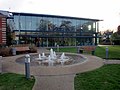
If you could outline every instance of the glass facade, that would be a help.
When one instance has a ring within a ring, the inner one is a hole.
[[[11,31],[14,32],[15,36],[14,41],[16,41],[16,45],[18,43],[24,43],[28,44],[29,43],[33,43],[38,46],[54,46],[58,44],[58,45],[63,46],[71,46],[88,45],[97,45],[97,42],[98,22],[100,20],[92,19],[79,18],[71,17],[58,16],[48,15],[43,15],[33,14],[17,13],[13,13],[13,19],[8,19],[7,21],[10,26],[11,27],[12,27]]]

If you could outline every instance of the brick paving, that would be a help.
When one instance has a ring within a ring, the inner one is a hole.
[[[43,66],[45,67],[37,66],[32,66],[30,67],[31,73],[31,75],[34,75],[36,80],[35,84],[33,88],[33,90],[74,90],[74,78],[76,74],[76,73],[80,73],[88,71],[93,70],[100,67],[105,64],[106,64],[106,61],[98,57],[89,55],[83,55],[88,58],[88,61],[82,64],[78,64],[69,66],[70,65],[66,66],[57,67],[53,66],[47,67]],[[15,55],[17,56],[7,57],[3,57],[2,62],[2,71],[5,72],[9,72],[23,74],[25,73],[24,66],[23,64],[16,63],[15,60],[20,57],[25,56],[23,55]],[[49,52],[43,48],[39,48],[41,49],[38,49],[38,53],[47,52]]]
[[[74,79],[75,75],[74,74],[72,75],[59,75],[55,76],[57,75],[53,76],[35,76],[37,84],[36,82],[35,85],[33,89],[34,90],[74,90]]]

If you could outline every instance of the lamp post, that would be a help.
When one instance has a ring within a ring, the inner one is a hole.
[[[28,80],[30,77],[30,56],[31,55],[27,54],[25,56],[25,75]]]
[[[83,26],[80,26],[80,36],[82,36],[83,28]],[[82,42],[80,37],[80,41],[78,42],[80,42],[80,46],[82,46]]]
[[[108,54],[109,50],[107,46],[106,48],[106,59],[108,59]]]
[[[57,50],[59,53],[59,45],[57,45]]]
[[[2,56],[0,56],[0,73],[2,73]]]
[[[20,18],[20,13],[19,15],[19,19],[18,17],[19,21],[19,39],[18,44],[20,44],[20,31],[21,27]]]

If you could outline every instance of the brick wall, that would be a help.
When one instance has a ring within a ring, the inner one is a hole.
[[[2,42],[2,17],[0,17],[0,45]]]
[[[6,17],[0,16],[0,44],[6,44]]]

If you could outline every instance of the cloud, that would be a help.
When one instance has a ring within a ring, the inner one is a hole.
[[[14,11],[18,11],[19,10],[21,5],[22,5],[24,0],[0,0],[0,8],[1,10]]]
[[[110,28],[114,26],[115,28],[120,22],[120,15],[118,15],[120,12],[120,0],[0,0],[0,9],[2,10],[6,10],[18,12],[34,13],[45,14],[59,15],[68,16],[79,17],[88,18],[103,19],[104,21],[103,27],[110,27]]]

